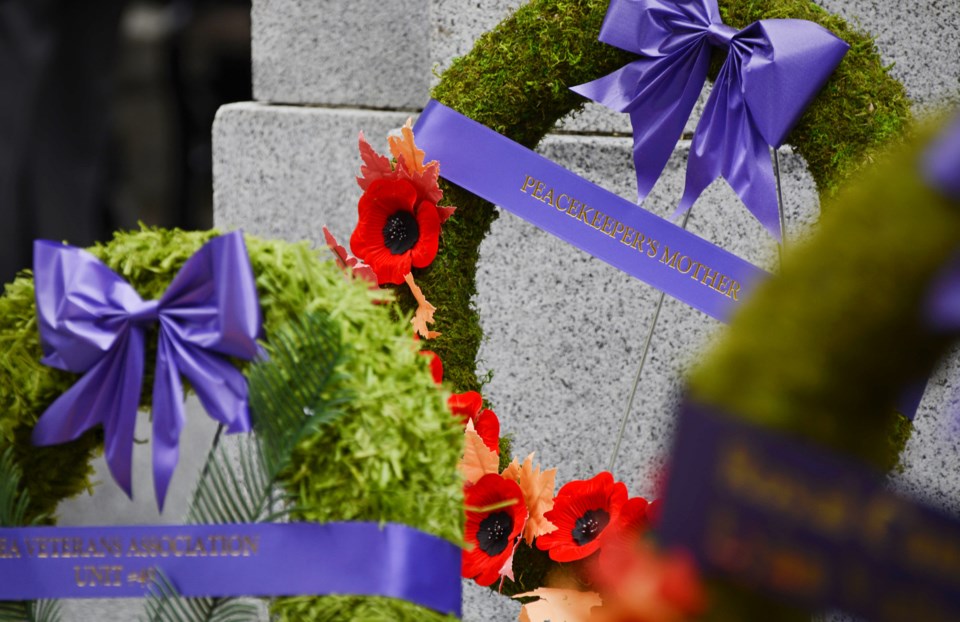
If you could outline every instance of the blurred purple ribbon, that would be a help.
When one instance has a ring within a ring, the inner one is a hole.
[[[72,441],[94,426],[103,424],[105,457],[115,481],[132,498],[131,465],[136,420],[144,371],[146,329],[159,323],[159,334],[153,398],[153,463],[155,494],[161,510],[179,454],[178,441],[185,419],[181,374],[187,378],[207,412],[231,433],[250,431],[246,379],[226,357],[250,359],[257,355],[261,318],[254,278],[241,233],[235,232],[211,240],[187,260],[159,301],[144,301],[125,280],[84,250],[40,239],[34,245],[35,290],[44,364],[84,375],[42,414],[32,434],[35,445],[52,445]]]
[[[921,172],[925,180],[934,188],[950,199],[960,202],[960,113],[958,113],[942,135],[936,139],[924,153],[921,162]],[[957,252],[948,262],[934,280],[928,297],[925,318],[931,328],[940,331],[952,332],[960,330],[960,252]]]
[[[843,58],[850,46],[822,27],[810,21],[788,19],[760,20],[740,32],[722,23],[716,0],[612,0],[600,33],[600,41],[644,56],[607,76],[571,89],[614,110],[630,114],[634,135],[634,158],[637,174],[639,202],[643,201],[654,186],[676,145],[707,78],[712,46],[727,47],[728,55],[717,78],[694,135],[688,162],[685,191],[675,216],[684,213],[715,178],[724,176],[749,210],[777,240],[780,236],[775,182],[769,147],[778,147]]]
[[[954,200],[960,200],[960,113],[957,113],[943,134],[938,138],[926,152],[923,159],[923,170],[925,178],[932,186]]]

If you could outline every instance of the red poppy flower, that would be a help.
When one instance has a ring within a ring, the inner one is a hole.
[[[644,498],[636,497],[627,500],[621,508],[619,520],[610,526],[599,555],[599,579],[601,583],[617,580],[629,565],[636,549],[644,544],[644,537],[650,526],[650,518],[649,513],[651,505]]]
[[[380,284],[401,284],[413,267],[421,268],[429,265],[437,255],[439,241],[440,219],[436,205],[427,201],[418,201],[417,189],[408,181],[401,179],[377,179],[369,185],[359,201],[359,222],[351,237],[350,244],[352,252],[372,268]]]
[[[506,507],[485,512],[466,511],[465,541],[473,547],[462,554],[462,577],[475,580],[480,586],[488,586],[497,580],[504,565],[511,556],[527,517],[522,491],[517,483],[492,473],[483,476],[475,484],[465,488],[465,505],[469,508],[484,508],[513,500],[513,504]]]
[[[616,524],[620,517],[621,508],[627,502],[627,488],[622,482],[614,482],[613,476],[605,471],[586,481],[573,481],[563,486],[556,496],[553,509],[543,514],[557,529],[536,539],[538,548],[548,551],[551,559],[558,562],[569,562],[585,558],[598,550],[608,527],[611,523]]]
[[[475,430],[483,440],[488,449],[499,454],[499,447],[500,425],[497,415],[491,409],[482,409],[482,397],[477,391],[469,391],[464,393],[454,394],[448,398],[448,406],[453,414],[461,419],[462,423],[465,427],[468,421],[473,421]]]
[[[439,385],[442,384],[443,378],[443,366],[442,361],[436,353],[430,350],[422,350],[418,353],[431,359],[429,364],[432,378],[435,383]]]

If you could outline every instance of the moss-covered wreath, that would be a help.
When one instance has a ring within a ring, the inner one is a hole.
[[[426,359],[419,355],[406,321],[398,319],[389,306],[372,304],[372,294],[365,284],[345,279],[342,272],[305,245],[246,238],[257,285],[267,342],[280,327],[307,312],[322,312],[335,324],[348,353],[336,375],[339,384],[351,397],[336,425],[324,427],[300,440],[290,469],[280,479],[294,496],[298,519],[322,522],[333,520],[362,520],[407,523],[458,544],[462,541],[462,491],[456,468],[462,449],[462,429],[450,415],[443,394],[433,382]],[[70,444],[39,448],[30,443],[30,430],[45,407],[74,383],[76,376],[41,365],[32,279],[26,274],[7,286],[0,308],[0,453],[12,445],[30,503],[26,519],[52,516],[59,501],[89,487],[90,460],[101,444],[99,428]],[[217,233],[144,229],[135,232],[118,233],[110,243],[93,247],[90,251],[131,283],[144,299],[158,299],[186,259]],[[274,604],[274,613],[286,620],[438,620],[446,617],[411,604],[383,598],[326,597],[281,599]],[[142,406],[149,407],[150,392],[144,390]]]

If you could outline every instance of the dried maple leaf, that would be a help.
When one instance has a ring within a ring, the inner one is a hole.
[[[368,187],[373,181],[386,178],[393,179],[398,177],[397,173],[393,170],[390,160],[386,157],[376,152],[366,139],[362,131],[359,134],[359,151],[364,164],[360,168],[361,176],[356,178],[358,184],[362,190],[366,191]]]
[[[515,457],[508,466],[501,473],[502,477],[519,483],[519,480],[521,467],[517,459]]]
[[[369,265],[363,262],[358,258],[349,254],[343,246],[339,244],[337,240],[324,225],[322,228],[326,243],[334,254],[337,265],[346,272],[348,271],[357,277],[369,282],[371,289],[379,289],[378,280],[374,271]]]
[[[424,163],[425,152],[417,148],[412,130],[412,122],[409,118],[407,122],[401,129],[402,137],[388,137],[391,152],[397,162],[396,173],[398,177],[410,181],[418,191],[418,198],[434,204],[437,208],[441,224],[445,223],[455,211],[457,207],[437,205],[444,196],[439,186],[439,163],[435,160]]]
[[[516,595],[512,598],[539,597],[539,600],[525,604],[521,610],[518,620],[522,622],[589,622],[592,608],[603,605],[599,593],[555,588],[540,588],[533,591]]]
[[[532,545],[534,538],[555,530],[556,526],[543,516],[554,507],[554,500],[555,480],[557,469],[555,468],[542,472],[539,463],[535,469],[532,462],[534,454],[532,452],[525,460],[519,471],[518,483],[522,490],[529,514],[529,518],[524,528],[523,537],[528,545]]]
[[[414,173],[423,171],[425,167],[423,162],[425,154],[423,150],[418,149],[415,143],[412,128],[412,118],[408,118],[406,123],[401,127],[401,137],[393,136],[388,137],[389,146],[391,153],[397,161],[398,167],[403,169],[409,173]]]
[[[418,307],[411,321],[417,334],[426,339],[432,339],[438,337],[441,333],[429,330],[426,324],[433,324],[435,320],[433,316],[436,308],[426,300],[421,289],[417,286],[411,273],[405,274],[405,280],[409,287],[412,294],[418,303]]]
[[[459,469],[463,474],[467,483],[471,484],[475,483],[484,475],[498,472],[499,460],[498,455],[487,448],[483,440],[473,428],[471,421],[468,425],[464,435],[465,441],[464,455],[459,465]]]

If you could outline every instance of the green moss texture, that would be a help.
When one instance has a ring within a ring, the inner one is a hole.
[[[419,355],[406,318],[398,318],[393,305],[372,304],[374,294],[362,283],[350,281],[330,262],[321,260],[307,245],[262,240],[247,236],[247,246],[255,274],[267,337],[294,317],[308,311],[325,311],[339,328],[348,351],[336,377],[342,389],[353,397],[335,426],[328,426],[299,443],[292,468],[281,479],[296,501],[297,519],[314,521],[353,520],[406,523],[458,544],[462,542],[462,482],[455,467],[462,452],[462,429],[446,408],[446,393],[433,383],[426,358]],[[76,377],[41,365],[31,277],[23,275],[6,289],[0,303],[0,450],[12,444],[31,499],[30,517],[52,513],[59,501],[88,487],[89,459],[101,446],[96,431],[71,444],[39,449],[30,444],[30,429],[48,404],[73,383]],[[117,234],[110,243],[90,249],[114,270],[124,276],[144,298],[159,298],[185,260],[216,233],[147,229]],[[351,620],[442,620],[443,616],[407,603],[385,599],[330,597],[277,600],[274,613],[283,620],[326,619]],[[142,405],[148,407],[150,391],[144,390]],[[327,610],[340,612],[333,618],[322,618]]]

